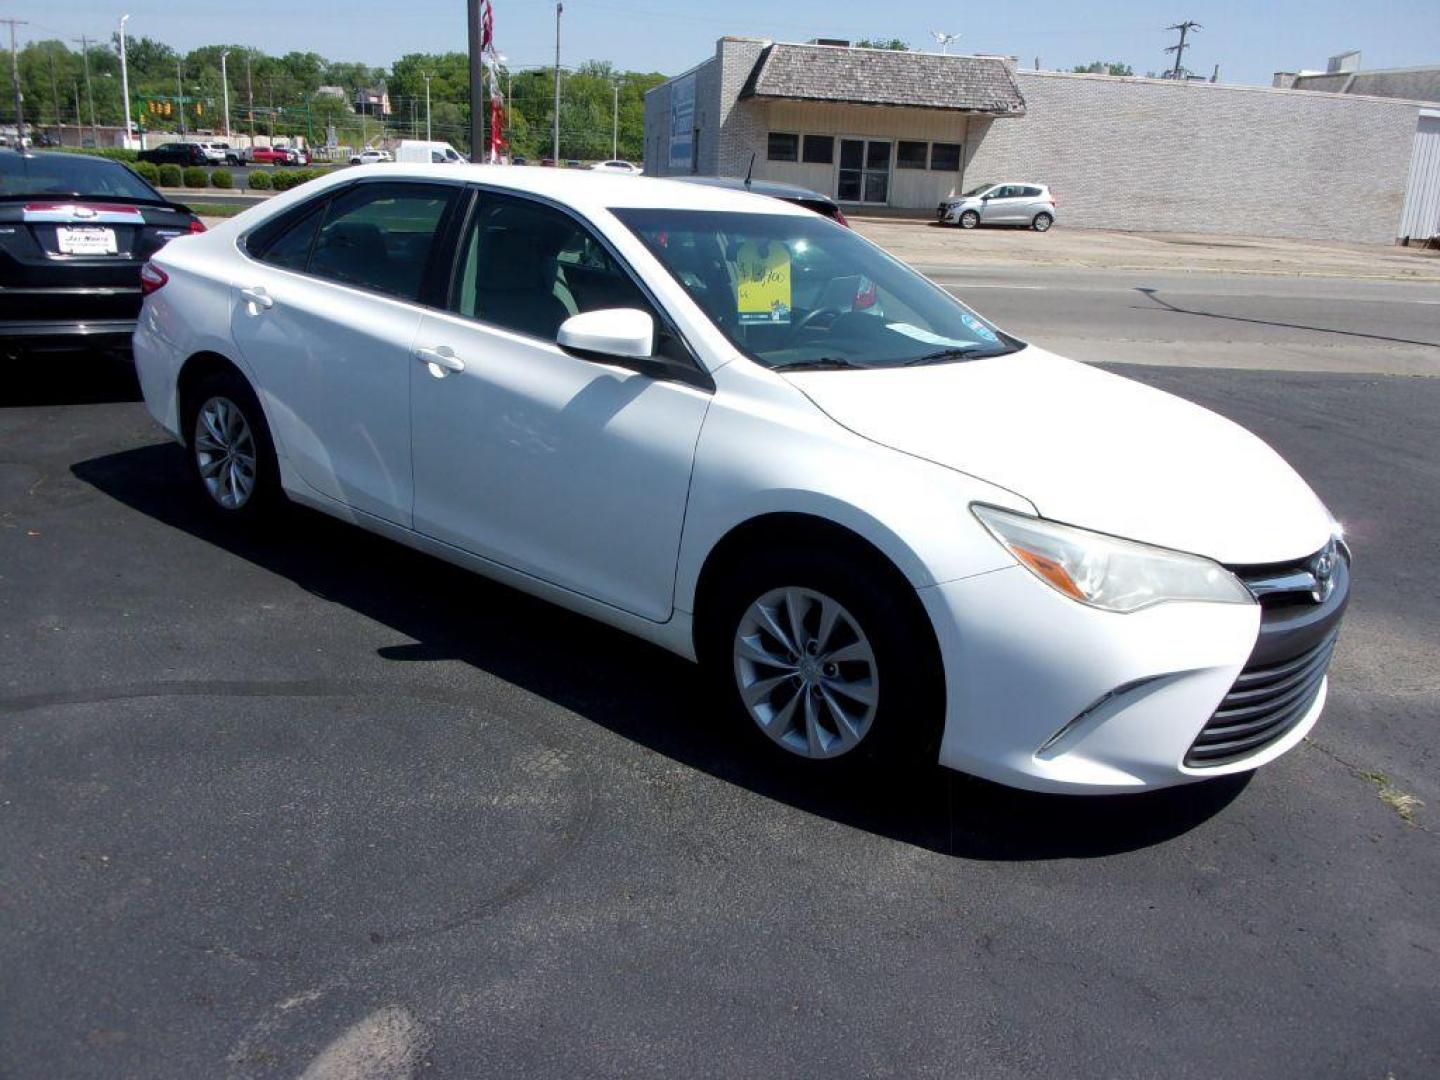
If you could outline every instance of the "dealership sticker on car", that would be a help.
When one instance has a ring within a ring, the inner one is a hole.
[[[993,343],[999,340],[997,335],[970,313],[961,313],[961,319],[964,324],[981,339]]]
[[[737,310],[741,324],[764,323],[789,323],[791,307],[791,263],[789,251],[783,244],[746,241],[740,245],[736,258],[738,277]]]
[[[110,228],[88,226],[80,227],[57,226],[58,248],[61,254],[84,255],[118,254],[118,248],[115,230]]]

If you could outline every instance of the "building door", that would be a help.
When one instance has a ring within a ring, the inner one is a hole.
[[[842,202],[880,204],[888,203],[892,145],[889,141],[842,137],[836,189],[837,200]]]

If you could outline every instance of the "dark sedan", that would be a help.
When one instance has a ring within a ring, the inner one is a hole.
[[[22,153],[0,150],[0,354],[12,356],[29,351],[75,348],[128,349],[142,301],[141,265],[157,250],[176,236],[205,231],[203,224],[187,208],[170,202],[118,161],[61,153]]]

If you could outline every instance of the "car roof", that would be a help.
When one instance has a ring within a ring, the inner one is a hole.
[[[731,190],[744,191],[756,194],[785,199],[794,199],[801,198],[826,202],[834,201],[822,193],[797,185],[776,181],[753,179],[747,183],[745,178],[713,176],[683,176],[673,178],[681,182]]]
[[[679,182],[675,180],[573,169],[538,169],[474,163],[456,164],[403,163],[365,166],[338,171],[327,178],[336,184],[357,177],[389,178],[402,177],[453,180],[460,178],[498,188],[550,198],[584,212],[626,208],[665,208],[777,214],[807,215],[812,212],[753,192]]]

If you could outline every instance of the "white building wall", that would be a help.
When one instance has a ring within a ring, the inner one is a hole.
[[[1049,184],[1056,196],[1061,223],[1108,228],[1281,236],[1390,243],[1396,238],[1419,108],[1411,102],[1311,92],[1020,70],[1017,75],[1028,113],[1020,122],[994,123],[976,142],[967,168],[966,183],[1014,179]]]

